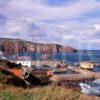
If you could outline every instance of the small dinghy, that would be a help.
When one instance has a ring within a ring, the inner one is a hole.
[[[100,79],[98,79],[90,83],[82,83],[78,84],[80,85],[82,90],[80,91],[85,94],[92,95],[100,96]]]

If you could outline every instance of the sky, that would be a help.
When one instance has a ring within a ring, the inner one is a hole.
[[[99,49],[100,51],[100,0],[0,0],[0,38],[11,38],[28,40],[30,41],[44,43],[55,43],[73,47],[77,49]]]

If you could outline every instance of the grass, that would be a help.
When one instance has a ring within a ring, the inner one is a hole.
[[[39,87],[29,88],[31,89],[27,88],[17,87],[10,85],[4,84],[4,81],[9,77],[7,74],[7,76],[0,71],[0,81],[1,79],[0,84],[0,100],[100,100],[100,98],[99,97],[91,96],[87,96],[83,94],[78,91],[75,91],[71,89],[68,89],[64,87],[59,87],[49,86]]]
[[[15,100],[16,98],[16,96],[8,92],[1,92],[0,95],[1,98],[7,100]]]
[[[39,87],[35,87],[30,89],[26,89],[19,87],[21,88],[17,87],[11,86],[10,85],[0,84],[0,98],[1,98],[0,100],[100,100],[100,98],[99,97],[87,96],[83,94],[78,91],[74,91],[71,89],[67,89],[63,87],[55,87],[51,86]]]

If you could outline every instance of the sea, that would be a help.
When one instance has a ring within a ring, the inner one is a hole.
[[[92,61],[98,63],[100,63],[100,50],[96,50],[94,51],[86,51],[82,52],[82,51],[74,53],[51,53],[49,59],[46,60],[62,61],[72,64],[79,62],[86,61]],[[48,53],[28,53],[24,52],[16,55],[21,56],[31,56],[31,57],[33,61],[36,60],[43,60],[41,59],[40,59],[42,55],[47,54]]]
[[[52,53],[48,55],[50,55],[48,60],[59,61],[63,61],[69,64],[74,65],[81,63],[79,62],[87,61],[91,61],[97,63],[99,63],[100,66],[100,51],[100,50],[81,50],[75,53]],[[21,52],[23,53],[19,53],[7,56],[10,58],[8,59],[15,59],[17,55],[18,56],[31,56],[32,60],[33,61],[37,61],[35,60],[40,61],[45,60],[40,58],[42,57],[42,56],[48,53],[33,53]],[[96,72],[100,72],[100,67],[99,65],[99,67],[94,67],[94,71]]]

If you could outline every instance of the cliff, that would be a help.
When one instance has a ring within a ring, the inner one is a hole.
[[[12,39],[4,38],[0,38],[0,48],[3,53],[11,54],[15,53],[26,52],[34,52],[49,53],[65,53],[63,52],[73,53],[77,51],[74,49],[75,48],[63,46],[58,44],[54,44],[52,43],[50,44],[36,43],[31,42],[17,39]]]

